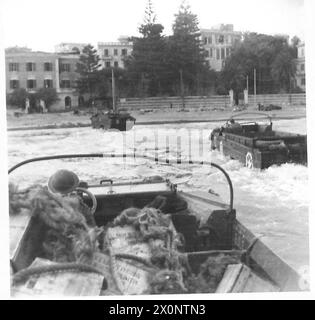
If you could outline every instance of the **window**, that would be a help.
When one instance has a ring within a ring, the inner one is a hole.
[[[213,48],[210,48],[210,58],[213,58]]]
[[[221,48],[221,59],[225,59],[225,48]]]
[[[122,49],[121,52],[122,56],[126,56],[127,54],[127,49]]]
[[[109,56],[109,51],[110,50],[106,49],[104,51],[104,56],[107,57]]]
[[[305,71],[305,65],[303,64],[301,64],[301,71]]]
[[[61,64],[61,69],[60,67],[61,72],[70,72],[70,64],[66,63],[62,63],[64,64]]]
[[[17,80],[10,80],[10,89],[15,89],[19,88],[19,81]]]
[[[118,49],[114,49],[114,55],[117,56],[118,54]]]
[[[9,63],[9,71],[11,72],[15,71],[19,71],[19,63]]]
[[[60,85],[61,88],[70,88],[70,80],[61,80]]]
[[[231,52],[231,48],[226,48],[226,57],[230,56]]]
[[[206,36],[204,39],[204,44],[207,44],[208,42],[208,38]]]
[[[110,61],[106,61],[105,64],[106,68],[110,68],[111,66]]]
[[[119,65],[118,66],[118,61],[115,61],[114,63],[114,67],[118,67]]]
[[[52,71],[53,67],[52,63],[48,62],[47,62],[45,63],[44,64],[44,71]]]
[[[35,63],[29,62],[27,63],[26,64],[26,71],[35,71],[36,70],[36,66]]]
[[[224,36],[223,35],[219,35],[218,40],[219,43],[224,43]]]
[[[219,60],[220,60],[220,49],[216,49],[216,59]]]
[[[36,80],[32,79],[28,79],[30,80],[27,80],[27,88],[30,89],[35,89],[36,87]]]
[[[305,86],[306,83],[305,78],[302,78],[301,81],[301,85]]]
[[[205,50],[205,57],[209,57],[209,51],[207,50]]]
[[[208,43],[211,44],[212,44],[212,36],[208,37]]]
[[[44,88],[53,88],[53,81],[50,79],[45,79],[44,82]]]

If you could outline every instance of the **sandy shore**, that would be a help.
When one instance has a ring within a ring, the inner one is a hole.
[[[18,118],[14,114],[14,110],[9,110],[7,113],[7,130],[14,130],[41,129],[49,129],[79,127],[85,127],[90,126],[90,114],[82,113],[78,115],[73,114],[73,112],[40,114],[21,114]],[[224,121],[237,113],[230,110],[203,110],[188,110],[184,111],[174,110],[157,110],[153,112],[144,112],[136,111],[131,113],[136,119],[136,125],[164,124],[171,123],[206,122]],[[265,112],[275,119],[292,119],[306,117],[306,108],[299,108],[292,108],[284,110]],[[247,110],[247,112],[259,112],[256,110]],[[254,118],[257,116],[253,115],[249,118]]]

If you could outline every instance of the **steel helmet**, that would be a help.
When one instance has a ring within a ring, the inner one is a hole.
[[[79,183],[79,179],[77,175],[73,172],[68,170],[59,170],[53,174],[49,179],[48,183],[48,187],[51,192],[56,193],[66,194],[71,192],[75,190],[78,187]]]

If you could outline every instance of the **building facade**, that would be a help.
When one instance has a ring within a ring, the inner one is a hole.
[[[66,108],[64,109],[70,108],[73,106],[77,106],[82,103],[83,97],[80,97],[76,89],[76,82],[80,76],[76,71],[76,65],[79,60],[79,54],[73,54],[61,55],[61,54],[57,56],[59,69],[56,73],[57,79],[56,84],[56,90],[60,100],[59,104],[54,107],[60,109]]]
[[[231,54],[231,48],[237,41],[241,41],[242,37],[242,33],[235,31],[232,24],[223,25],[225,24],[221,24],[210,29],[200,29],[201,41],[202,45],[206,52],[206,60],[211,69],[217,71],[221,71],[224,66],[225,59]]]
[[[25,88],[30,93],[35,93],[38,89],[45,88],[55,88],[59,99],[51,108],[51,110],[62,110],[78,105],[78,95],[75,89],[75,83],[78,77],[76,70],[76,64],[79,58],[79,55],[63,55],[55,53],[28,51],[8,50],[5,55],[6,79],[6,93],[12,93],[14,89]]]
[[[305,42],[301,43],[297,46],[297,53],[296,66],[295,85],[305,91],[306,85],[305,66]]]
[[[128,41],[128,37],[120,37],[117,42],[99,42],[97,46],[98,54],[101,60],[102,68],[117,67],[124,68],[125,65],[124,62],[127,56],[131,55],[133,47],[133,42]]]

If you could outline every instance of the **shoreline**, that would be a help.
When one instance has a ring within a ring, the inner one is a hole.
[[[237,115],[237,113],[223,112],[220,114],[214,114],[209,117],[209,115],[201,114],[190,114],[190,118],[186,113],[184,117],[178,114],[169,114],[169,116],[162,114],[156,114],[149,116],[135,115],[137,120],[135,126],[148,125],[161,125],[176,124],[199,123],[209,123],[225,121],[233,115]],[[58,124],[55,122],[41,125],[35,124],[28,125],[23,123],[19,126],[15,126],[7,127],[7,131],[23,131],[34,130],[65,129],[78,128],[91,127],[91,122],[87,119],[81,119],[84,121],[76,121],[80,119],[70,118],[69,121]],[[306,112],[302,112],[299,109],[299,112],[293,113],[283,111],[275,113],[272,112],[268,113],[262,113],[262,115],[267,114],[272,117],[272,120],[286,120],[306,118]],[[257,120],[257,117],[250,116],[248,117],[238,118],[238,120]],[[34,123],[44,120],[38,117]],[[7,125],[11,122],[7,119]],[[251,109],[246,112],[251,112]]]
[[[87,127],[91,127],[90,123],[73,123],[69,124],[54,125],[34,126],[29,126],[17,127],[7,128],[7,131],[26,131],[33,130],[64,129],[83,128]],[[215,122],[226,121],[228,118],[222,118],[218,119],[214,119],[198,120],[191,119],[193,120],[182,120],[158,121],[154,121],[136,122],[135,126],[146,125],[157,125],[161,124],[162,125],[172,124],[203,123],[211,123]],[[306,118],[306,116],[299,115],[301,116],[292,116],[274,117],[273,120],[290,120]],[[255,118],[241,118],[238,120],[255,120]]]

